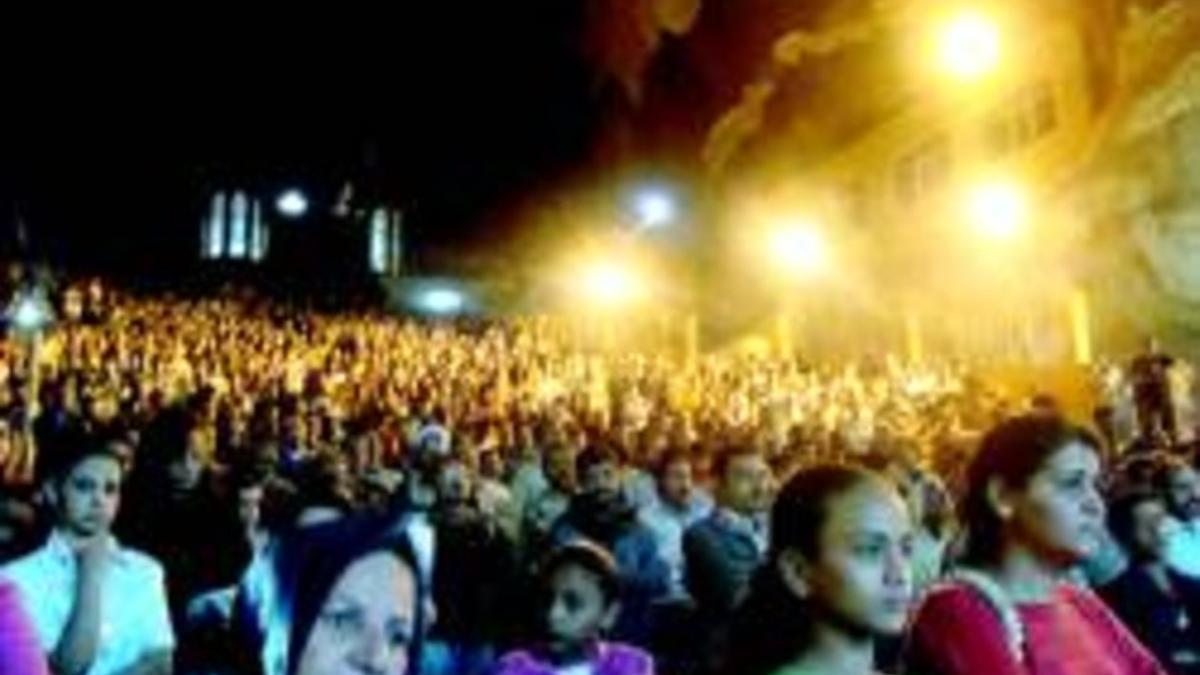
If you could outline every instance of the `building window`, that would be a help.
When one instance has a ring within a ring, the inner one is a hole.
[[[373,273],[382,274],[388,271],[389,248],[390,240],[388,232],[389,227],[387,210],[378,208],[373,211],[370,223],[369,250],[369,258],[370,268]]]
[[[224,255],[225,245],[225,196],[223,192],[217,192],[212,198],[210,214],[205,227],[207,231],[205,257],[212,259],[219,259]]]
[[[250,255],[255,262],[259,262],[264,258],[266,250],[265,245],[265,226],[262,220],[262,215],[261,202],[255,198],[252,204]]]
[[[897,199],[903,205],[912,205],[927,197],[944,186],[950,177],[952,164],[951,152],[949,139],[944,135],[939,135],[923,143],[911,152],[903,156],[897,163],[894,176]]]
[[[991,155],[997,159],[1027,147],[1058,128],[1058,113],[1052,89],[1047,83],[1041,83],[1024,90],[985,121],[985,141]]]
[[[247,257],[249,245],[250,232],[247,226],[248,214],[248,201],[245,193],[239,191],[234,194],[231,204],[231,215],[230,236],[228,249],[229,257],[238,259]]]
[[[269,227],[263,220],[261,202],[248,196],[244,191],[233,192],[231,196],[223,191],[213,194],[208,212],[201,220],[201,258],[208,260],[237,259],[260,261],[265,257],[269,239]]]

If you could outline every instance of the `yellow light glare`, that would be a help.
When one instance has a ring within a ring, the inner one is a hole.
[[[1029,213],[1027,197],[1021,188],[1011,183],[997,182],[980,185],[971,190],[967,197],[967,214],[976,230],[986,237],[997,240],[1009,240],[1019,235],[1027,222]]]
[[[991,73],[999,66],[1002,51],[1000,28],[994,20],[979,12],[967,10],[949,18],[939,29],[937,40],[937,54],[941,67],[952,77],[965,81],[978,79]]]
[[[789,269],[804,272],[815,272],[823,269],[829,264],[829,253],[827,243],[819,230],[811,224],[798,224],[779,227],[771,233],[769,241],[770,252],[779,264]]]
[[[633,274],[627,269],[619,265],[608,262],[601,262],[584,269],[580,279],[583,293],[592,300],[603,305],[614,305],[627,302],[635,298],[638,293],[638,284]]]

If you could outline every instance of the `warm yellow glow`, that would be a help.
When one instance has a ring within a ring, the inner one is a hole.
[[[604,261],[594,263],[583,270],[580,278],[581,290],[590,299],[599,304],[607,306],[617,305],[633,300],[640,292],[638,279],[632,271],[616,263]]]
[[[769,240],[770,253],[779,264],[787,269],[808,273],[819,271],[827,267],[830,257],[828,247],[824,237],[815,225],[807,223],[799,223],[781,226],[772,231]]]
[[[1009,240],[1019,235],[1026,225],[1029,215],[1027,198],[1023,190],[1015,184],[1004,182],[993,182],[980,185],[968,192],[966,206],[967,214],[972,224],[979,233],[989,238],[997,240]]]
[[[964,81],[975,80],[989,74],[998,68],[1002,53],[1000,28],[995,20],[977,11],[966,10],[949,18],[939,27],[937,37],[937,55],[941,68],[950,75]]]

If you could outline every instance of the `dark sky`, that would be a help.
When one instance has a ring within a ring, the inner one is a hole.
[[[516,197],[550,185],[585,163],[601,120],[590,71],[579,56],[580,3],[567,0],[526,0],[513,2],[404,2],[368,15],[313,14],[294,18],[283,5],[269,12],[213,9],[188,15],[73,16],[69,26],[59,17],[8,23],[0,40],[0,82],[5,82],[0,117],[0,223],[11,222],[14,203],[36,238],[67,254],[91,247],[119,259],[183,239],[194,242],[198,207],[213,182],[239,177],[264,186],[297,182],[328,191],[346,177],[410,205],[424,239],[440,243],[476,239],[485,216]]]

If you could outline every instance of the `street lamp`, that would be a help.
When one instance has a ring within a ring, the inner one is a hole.
[[[936,38],[936,54],[941,67],[948,75],[962,81],[975,81],[995,71],[999,66],[1002,52],[1000,27],[994,19],[976,10],[965,10],[950,17],[938,27]]]
[[[798,222],[779,226],[770,233],[768,241],[769,252],[776,262],[787,271],[808,274],[818,273],[826,269],[830,261],[830,253],[825,237],[814,223]]]
[[[1026,226],[1029,218],[1029,206],[1027,197],[1023,189],[1014,183],[1003,181],[995,181],[977,185],[967,193],[965,205],[967,217],[977,232],[990,240],[1007,241],[1016,238]]]
[[[285,216],[291,218],[298,218],[303,216],[307,212],[309,204],[307,199],[303,193],[296,189],[289,189],[281,194],[276,201],[276,207],[279,212]]]

